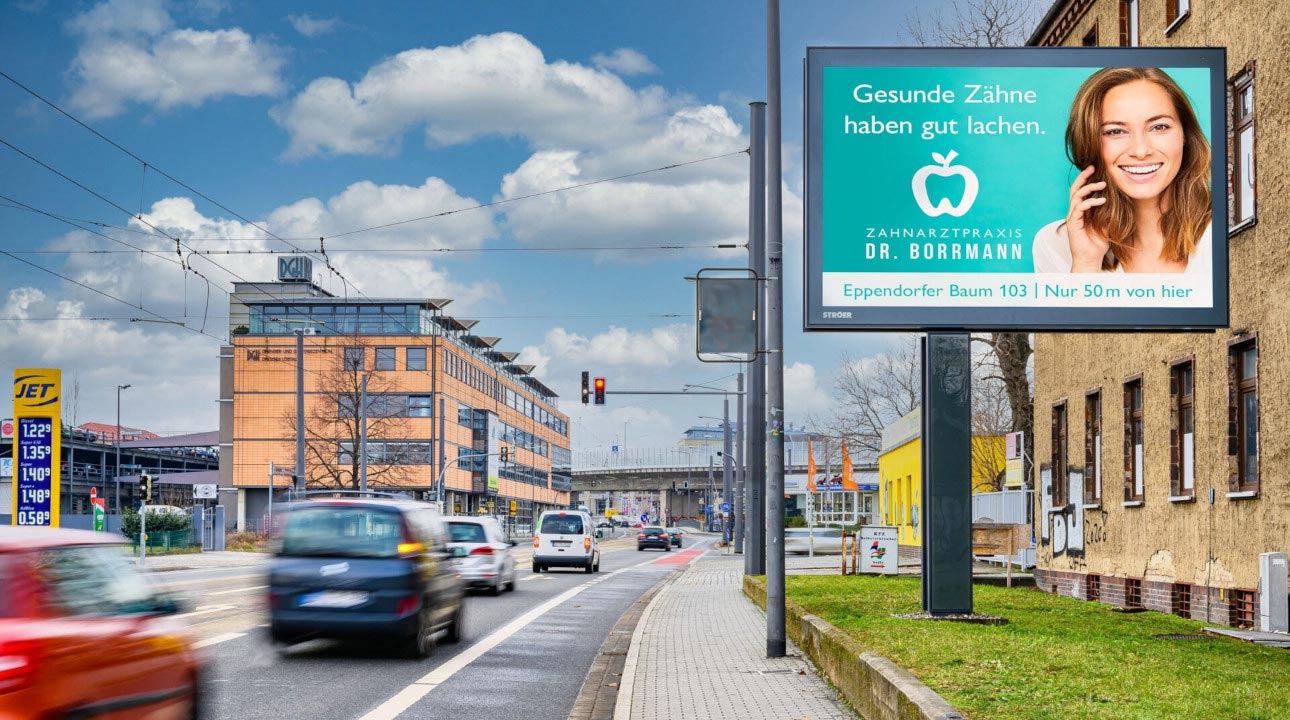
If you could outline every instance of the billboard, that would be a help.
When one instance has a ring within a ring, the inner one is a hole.
[[[13,452],[16,464],[12,486],[12,525],[60,527],[61,416],[60,411],[61,372],[57,369],[39,368],[19,368],[14,371],[13,398],[15,433]]]
[[[850,329],[1206,329],[1226,326],[1228,319],[1225,64],[1224,49],[1093,48],[928,49],[924,48],[811,48],[807,50],[805,327],[809,330]]]

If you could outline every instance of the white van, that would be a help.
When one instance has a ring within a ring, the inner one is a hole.
[[[581,510],[555,510],[544,512],[540,517],[533,543],[532,569],[536,573],[555,567],[581,567],[588,573],[600,571],[600,549],[590,514]]]

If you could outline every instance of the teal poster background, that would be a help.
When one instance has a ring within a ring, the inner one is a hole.
[[[1079,172],[1066,158],[1064,138],[1070,107],[1078,87],[1099,67],[827,67],[822,68],[822,151],[822,272],[1033,273],[1032,242],[1039,228],[1066,216],[1070,184]],[[1209,68],[1162,68],[1185,90],[1204,133],[1212,142]],[[860,85],[872,86],[860,93],[927,91],[953,91],[953,102],[934,102],[925,97],[913,102],[858,102],[853,94]],[[929,216],[916,200],[913,181],[926,166],[927,206],[935,212],[961,204],[969,183],[960,167],[976,177],[977,195],[960,217],[948,212]],[[1000,120],[1019,133],[981,134],[986,129],[999,130]],[[1003,89],[1005,102],[992,102],[986,90]],[[918,258],[910,253],[910,244],[920,245]],[[1034,102],[1025,102],[1025,92],[1032,91]]]

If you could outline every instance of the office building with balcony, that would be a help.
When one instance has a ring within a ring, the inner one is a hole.
[[[515,363],[517,353],[497,349],[500,339],[475,333],[476,321],[446,314],[450,300],[427,298],[362,299],[334,297],[307,280],[298,282],[236,284],[231,303],[239,315],[230,345],[221,352],[221,485],[236,490],[238,508],[232,519],[240,529],[263,529],[270,518],[270,478],[275,503],[297,496],[302,483],[307,490],[358,489],[365,470],[368,490],[404,493],[419,500],[443,500],[446,513],[495,515],[516,532],[524,532],[541,510],[568,505],[571,479],[568,418],[558,410],[558,395],[531,374],[532,367]],[[303,343],[305,455],[303,478],[297,479],[297,343]],[[366,426],[366,466],[361,462],[364,418]]]

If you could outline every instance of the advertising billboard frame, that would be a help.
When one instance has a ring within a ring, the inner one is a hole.
[[[1201,331],[1229,327],[1227,149],[1226,48],[922,48],[900,47],[808,47],[804,66],[805,96],[804,111],[805,175],[803,323],[804,331],[1098,331]],[[1213,262],[1211,307],[972,306],[947,304],[925,305],[824,305],[823,171],[824,69],[828,67],[870,68],[1074,68],[1145,67],[1205,69],[1209,74],[1209,108]]]

